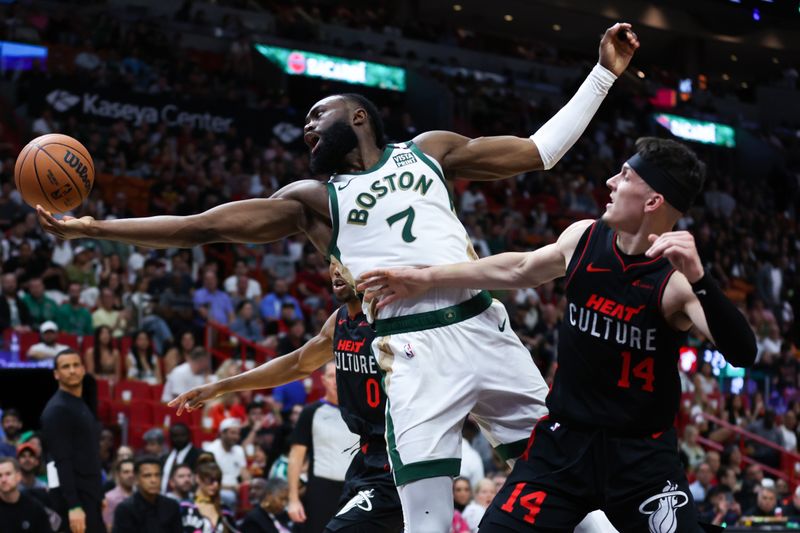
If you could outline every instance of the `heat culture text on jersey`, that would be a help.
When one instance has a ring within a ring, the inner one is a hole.
[[[377,364],[369,349],[369,345],[367,345],[365,340],[357,341],[345,339],[339,339],[336,344],[334,352],[337,371],[353,372],[375,376],[380,376]],[[361,353],[366,345],[366,353]]]
[[[596,221],[582,236],[568,267],[566,288],[567,308],[559,333],[558,370],[555,375],[553,388],[547,400],[553,420],[593,427],[601,427],[634,433],[663,430],[671,425],[678,407],[680,389],[677,362],[680,345],[685,341],[686,334],[671,328],[662,315],[661,302],[664,289],[674,270],[666,259],[624,255],[616,248],[616,233],[602,221]]]
[[[385,396],[381,387],[381,375],[376,361],[371,352],[371,345],[375,337],[374,330],[368,325],[363,313],[351,318],[348,314],[347,307],[343,306],[337,313],[333,341],[336,369],[336,377],[340,411],[349,429],[360,436],[362,445],[369,443],[370,453],[385,454],[385,442],[383,437],[385,429]]]
[[[571,326],[594,337],[609,341],[615,342],[622,347],[653,352],[657,350],[656,336],[658,328],[649,328],[643,329],[634,325],[630,324],[631,320],[644,309],[644,305],[631,307],[618,303],[611,299],[594,294],[590,294],[584,305],[580,307],[571,301],[568,306],[568,321]]]

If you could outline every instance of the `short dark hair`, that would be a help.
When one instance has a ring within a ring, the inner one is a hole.
[[[170,473],[170,478],[174,476],[180,469],[185,468],[189,470],[189,471],[193,473],[192,467],[185,463],[180,463],[182,464],[175,464],[172,469]]]
[[[121,470],[123,465],[126,464],[133,464],[135,469],[135,464],[134,460],[130,458],[126,458],[121,460],[116,463],[115,468],[115,470],[118,474]]]
[[[15,408],[8,408],[3,411],[2,417],[0,417],[0,420],[5,420],[6,417],[10,416],[14,416],[20,420],[22,420],[22,418],[21,414],[19,410]]]
[[[134,467],[134,471],[137,475],[140,473],[142,466],[150,464],[157,465],[161,471],[161,462],[157,457],[146,455],[139,458],[135,460]]]
[[[21,468],[19,463],[16,458],[8,456],[4,457],[0,457],[0,465],[8,463],[12,464],[13,467],[16,472],[21,472]]]
[[[246,405],[246,412],[248,413],[252,410],[257,408],[264,409],[266,404],[262,401],[256,400],[257,401],[252,401]]]
[[[281,478],[277,477],[272,477],[267,480],[265,486],[265,497],[276,493],[288,489],[288,485],[287,481]]]
[[[367,113],[371,129],[375,139],[376,146],[383,149],[386,144],[384,125],[379,111],[376,105],[367,98],[362,95],[355,93],[344,93],[339,96],[364,109]]]
[[[187,356],[191,360],[197,360],[202,359],[208,357],[208,352],[202,346],[197,346],[191,350]]]
[[[254,302],[252,300],[248,299],[244,299],[239,302],[236,307],[236,311],[237,313],[241,312],[241,311],[245,305],[249,304],[255,306]]]
[[[702,191],[706,175],[706,165],[700,161],[694,151],[684,144],[670,139],[664,139],[653,137],[640,137],[635,143],[637,153],[648,162],[656,165],[663,170],[667,172],[687,190],[692,192],[694,198]]]
[[[65,349],[58,352],[53,361],[53,368],[56,369],[58,368],[58,362],[60,357],[67,355],[78,355],[80,359],[80,355],[76,349],[70,347]],[[81,361],[82,363],[82,358]]]
[[[191,436],[191,430],[188,425],[182,422],[175,422],[177,423],[173,423],[170,425],[170,429],[180,428],[185,429]]]

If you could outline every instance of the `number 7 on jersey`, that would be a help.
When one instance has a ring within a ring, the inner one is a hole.
[[[407,218],[402,230],[402,237],[404,241],[410,243],[416,240],[416,236],[412,235],[412,226],[415,216],[414,208],[410,206],[408,208],[391,216],[386,219],[387,223],[391,227],[394,223],[399,221],[404,218]]]

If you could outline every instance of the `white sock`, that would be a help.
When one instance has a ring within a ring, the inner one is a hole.
[[[452,527],[454,507],[452,487],[453,485],[452,478],[444,476],[413,481],[397,488],[402,506],[406,533],[449,533]]]

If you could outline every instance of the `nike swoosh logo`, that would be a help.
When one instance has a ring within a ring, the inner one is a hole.
[[[606,268],[594,267],[592,262],[586,267],[586,271],[591,273],[606,272],[611,272],[611,268]]]
[[[338,321],[338,325],[341,325],[345,323],[346,321],[346,319],[341,319],[339,320]]]
[[[341,191],[342,190],[349,186],[349,184],[354,180],[351,180],[341,186],[337,187],[337,190]]]
[[[506,325],[507,319],[503,319],[505,320],[499,325],[498,326],[499,331],[502,332],[504,331]]]

